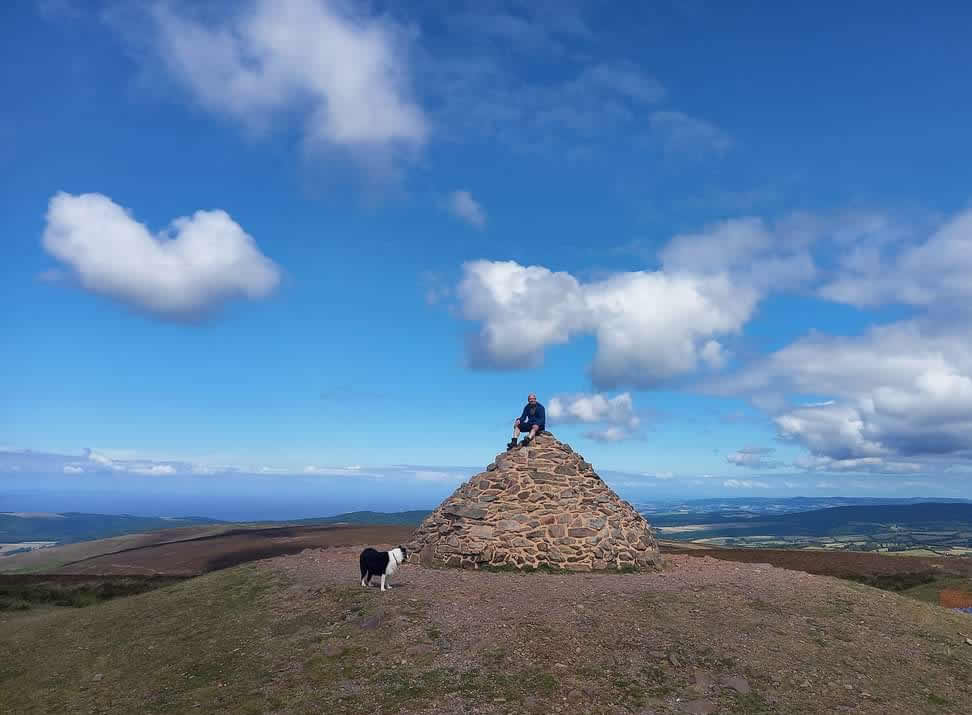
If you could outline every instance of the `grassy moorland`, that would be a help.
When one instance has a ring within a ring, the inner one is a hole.
[[[774,713],[960,713],[972,697],[968,674],[972,669],[972,618],[866,586],[762,565],[674,555],[660,574],[550,574],[476,573],[406,567],[387,594],[355,584],[354,559],[358,547],[334,547],[240,565],[147,592],[78,609],[28,611],[0,621],[0,712],[37,713],[100,712],[364,713],[677,712]]]

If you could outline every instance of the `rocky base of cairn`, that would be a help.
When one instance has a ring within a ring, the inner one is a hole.
[[[537,436],[529,447],[519,447],[501,454],[481,473],[470,478],[421,523],[409,543],[410,560],[427,566],[549,568],[578,571],[658,568],[661,561],[653,529],[631,504],[621,499],[603,482],[589,463],[546,431]]]

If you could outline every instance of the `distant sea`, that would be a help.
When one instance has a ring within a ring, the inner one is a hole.
[[[456,486],[437,484],[424,488],[401,489],[396,483],[345,479],[340,481],[299,475],[165,476],[144,477],[131,475],[76,477],[42,475],[35,478],[25,474],[0,480],[0,512],[76,512],[164,517],[171,516],[196,516],[229,521],[281,520],[311,518],[361,510],[382,511],[399,511],[434,508]]]

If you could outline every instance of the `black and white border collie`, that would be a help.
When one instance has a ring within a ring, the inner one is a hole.
[[[386,584],[386,578],[392,576],[406,559],[408,555],[405,547],[401,546],[386,552],[382,552],[370,547],[363,550],[360,555],[359,562],[361,574],[361,585],[366,587],[370,585],[371,576],[381,576],[381,592],[391,588],[390,584]]]

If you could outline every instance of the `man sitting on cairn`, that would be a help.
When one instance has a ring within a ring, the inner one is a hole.
[[[534,437],[545,429],[545,409],[537,400],[536,395],[532,393],[528,397],[528,402],[519,418],[514,421],[512,441],[507,446],[507,450],[515,448],[521,431],[529,433],[522,441],[521,446],[528,446]]]

